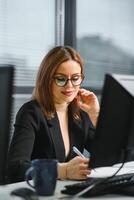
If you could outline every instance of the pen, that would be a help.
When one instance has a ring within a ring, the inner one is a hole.
[[[83,158],[85,158],[85,156],[74,146],[73,145],[73,150],[75,153]]]

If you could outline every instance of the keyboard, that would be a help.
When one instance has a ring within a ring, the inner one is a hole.
[[[116,191],[119,191],[123,193],[123,188],[125,188],[131,186],[131,191],[133,190],[134,192],[134,173],[128,173],[130,174],[117,175],[112,177],[102,178],[89,178],[85,181],[80,182],[69,185],[66,185],[64,189],[60,192],[64,193],[62,194],[75,195],[79,193],[85,189],[86,189],[89,187],[91,188],[83,194],[79,196],[84,196],[86,197],[102,195],[106,194],[115,193],[120,193]],[[134,193],[133,194],[134,196]]]

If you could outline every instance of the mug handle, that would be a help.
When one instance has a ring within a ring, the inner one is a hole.
[[[25,176],[25,180],[29,186],[32,186],[30,187],[35,188],[34,185],[31,184],[30,181],[32,178],[32,174],[34,170],[33,166],[32,168],[31,166],[26,172]]]

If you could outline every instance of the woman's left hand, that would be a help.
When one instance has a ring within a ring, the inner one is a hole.
[[[99,114],[100,108],[98,100],[96,95],[92,92],[85,89],[80,89],[77,97],[77,102],[79,106],[83,111],[87,112],[94,126],[96,126],[97,120]]]

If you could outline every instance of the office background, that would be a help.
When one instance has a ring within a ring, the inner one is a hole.
[[[91,89],[100,97],[102,87],[105,73],[134,74],[134,41],[133,37],[134,33],[134,0],[48,0],[0,0],[0,64],[13,64],[15,68],[14,89],[13,98],[12,121],[13,123],[16,113],[22,104],[30,99],[35,82],[36,74],[41,61],[44,56],[50,48],[56,45],[70,45],[76,48],[82,56],[85,62],[85,79],[83,86]]]

